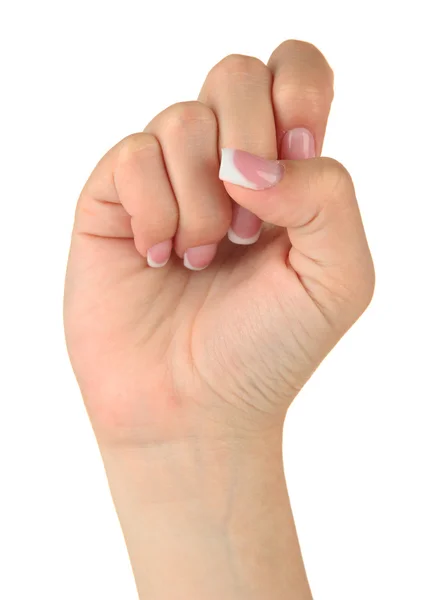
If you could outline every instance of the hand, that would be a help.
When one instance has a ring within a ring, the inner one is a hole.
[[[334,159],[311,157],[320,155],[333,92],[333,72],[317,49],[303,42],[286,41],[273,52],[267,66],[255,58],[231,54],[210,70],[197,101],[175,104],[154,117],[143,132],[126,137],[103,157],[86,183],[78,202],[68,267],[65,296],[65,328],[70,357],[96,432],[106,439],[136,443],[182,439],[188,436],[258,433],[281,423],[289,404],[320,362],[367,306],[373,293],[374,273],[350,174]],[[266,189],[247,189],[232,160],[239,164],[247,179]],[[219,179],[220,148],[244,150],[269,160],[264,162],[244,153],[225,150]],[[225,235],[232,224],[233,232],[231,242]]]
[[[350,177],[343,165],[320,155],[333,93],[332,71],[319,51],[309,44],[287,40],[274,51],[266,66],[256,58],[234,55],[226,57],[209,72],[197,101],[177,104],[156,115],[143,132],[126,137],[103,157],[86,183],[78,201],[65,287],[65,327],[68,350],[99,444],[141,598],[149,600],[246,600],[311,600],[311,596],[295,530],[282,467],[281,434],[287,407],[320,362],[367,306],[373,293],[374,271]]]

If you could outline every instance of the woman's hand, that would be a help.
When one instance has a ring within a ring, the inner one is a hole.
[[[282,420],[289,404],[323,358],[366,307],[373,292],[373,268],[351,180],[345,168],[333,159],[312,157],[320,154],[333,92],[333,77],[330,67],[316,48],[303,42],[286,41],[273,52],[267,66],[255,58],[231,54],[210,70],[197,101],[175,104],[154,117],[144,131],[123,139],[101,160],[87,182],[78,202],[66,282],[65,325],[70,357],[95,428],[103,436],[132,443],[170,440],[228,430],[236,433],[259,432]],[[269,188],[258,191],[227,182],[233,180],[232,152],[225,151],[219,180],[220,148],[240,149],[270,160],[264,165],[236,152],[247,178]],[[232,243],[225,235],[232,224],[235,236],[255,242],[262,221],[269,223],[254,244]],[[175,250],[165,266],[153,269],[147,262],[148,252],[152,266],[167,261],[171,247]]]
[[[287,40],[274,51],[266,66],[256,58],[232,54],[217,64],[208,74],[197,101],[175,104],[157,115],[142,132],[123,139],[100,160],[79,197],[65,289],[65,328],[70,357],[101,449],[111,489],[126,538],[141,598],[154,599],[310,599],[292,518],[281,463],[281,431],[287,407],[318,365],[367,306],[373,293],[374,273],[351,178],[345,168],[333,159],[319,158],[333,94],[333,74],[324,57],[311,44]]]

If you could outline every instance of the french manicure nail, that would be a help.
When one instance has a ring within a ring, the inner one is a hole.
[[[286,169],[281,163],[276,160],[268,160],[258,156],[242,150],[229,148],[221,148],[221,163],[219,173],[219,179],[231,183],[247,188],[257,190],[261,190],[269,188],[277,184],[282,178]]]
[[[162,267],[166,265],[170,257],[172,249],[172,240],[170,239],[156,244],[150,248],[147,253],[147,261],[149,266],[155,268]]]
[[[208,266],[212,261],[216,254],[218,246],[217,244],[208,244],[187,249],[187,250],[184,254],[184,266],[191,270],[202,270]]]
[[[228,239],[235,244],[244,245],[249,245],[254,243],[259,239],[261,232],[262,221],[255,215],[244,207],[236,205],[234,207],[231,226],[228,231]]]
[[[239,245],[250,245],[255,243],[257,242],[259,238],[261,233],[261,228],[256,234],[251,237],[247,238],[242,237],[236,234],[234,230],[230,227],[227,233],[228,239],[232,242]]]
[[[295,160],[306,159],[315,157],[315,145],[314,138],[310,131],[304,128],[296,128],[286,132],[281,144],[281,158]]]

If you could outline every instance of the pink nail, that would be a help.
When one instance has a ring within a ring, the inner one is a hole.
[[[194,270],[201,270],[207,267],[212,261],[216,254],[218,246],[217,244],[209,244],[206,245],[190,248],[185,252],[184,257],[184,266],[189,269]]]
[[[295,128],[287,132],[284,137],[281,144],[281,157],[284,159],[289,159],[293,160],[306,159],[315,157],[315,145],[314,138],[310,132],[304,128]]]
[[[150,267],[162,267],[166,265],[170,257],[172,249],[172,240],[166,240],[155,245],[150,248],[147,253],[147,262]]]
[[[238,205],[234,206],[231,228],[228,231],[228,237],[231,242],[242,245],[249,245],[255,243],[260,237],[262,221],[254,214],[245,208]]]
[[[219,174],[219,179],[231,183],[247,188],[257,190],[261,190],[269,188],[277,184],[282,178],[286,168],[279,162],[275,160],[268,160],[245,151],[231,148],[222,148],[221,164]]]

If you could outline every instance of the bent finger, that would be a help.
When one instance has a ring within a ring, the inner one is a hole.
[[[167,261],[171,251],[171,240],[176,231],[178,218],[177,204],[168,180],[159,142],[154,136],[146,133],[137,133],[123,139],[116,145],[99,161],[82,190],[78,203],[73,234],[84,234],[98,238],[132,238],[136,249],[144,257],[148,257],[148,251],[160,244],[155,251],[156,255],[162,254],[164,242]],[[163,261],[163,257],[156,256],[149,263],[156,267],[155,262]]]
[[[273,74],[272,96],[277,132],[279,158],[290,159],[312,158],[321,154],[329,114],[334,94],[333,86],[334,80],[333,72],[324,55],[312,44],[298,40],[287,40],[279,45],[272,54],[267,64]]]

